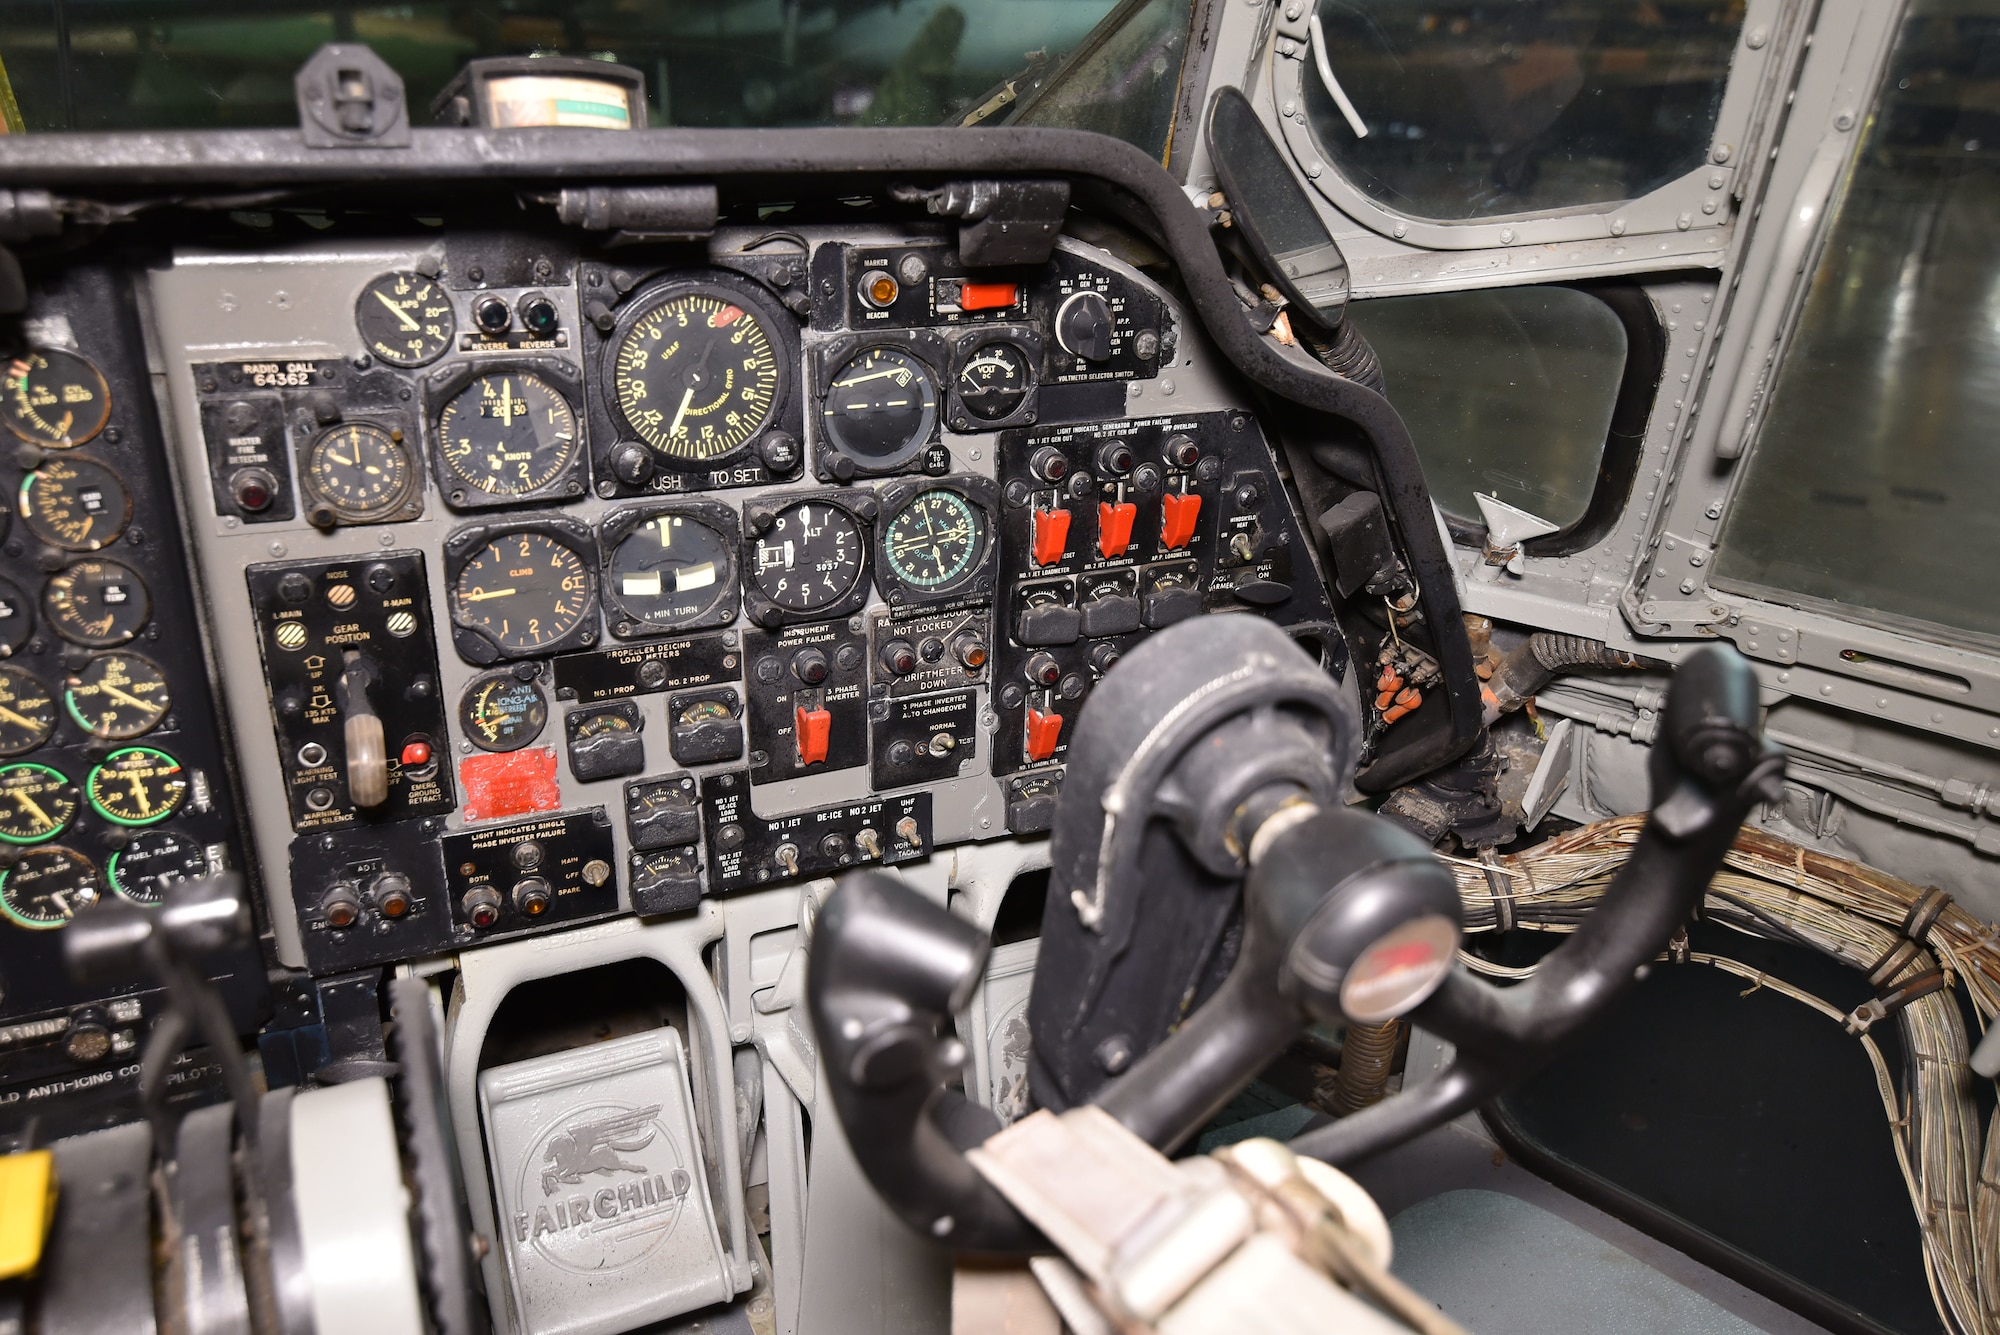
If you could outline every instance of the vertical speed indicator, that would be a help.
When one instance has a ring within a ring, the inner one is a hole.
[[[725,460],[747,445],[771,420],[783,390],[785,373],[777,342],[762,315],[729,289],[696,283],[667,288],[619,334],[612,355],[612,395],[625,428],[671,465],[705,467]]]

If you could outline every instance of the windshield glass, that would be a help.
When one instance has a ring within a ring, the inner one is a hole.
[[[30,131],[294,126],[293,73],[322,43],[364,41],[403,76],[419,124],[432,99],[466,60],[483,56],[549,54],[599,57],[632,66],[645,74],[651,123],[657,126],[931,125],[964,121],[1008,85],[1047,77],[1113,11],[1114,0],[569,0],[509,0],[505,3],[312,6],[229,0],[0,0],[0,109],[10,82],[18,114],[10,128]],[[1150,44],[1141,54],[1150,63],[1162,54]]]

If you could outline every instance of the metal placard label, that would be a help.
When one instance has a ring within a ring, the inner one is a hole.
[[[517,1246],[528,1246],[549,1262],[576,1274],[606,1274],[644,1260],[672,1234],[693,1183],[686,1154],[660,1119],[662,1104],[638,1107],[600,1101],[573,1108],[555,1117],[543,1129],[519,1164],[510,1223]]]

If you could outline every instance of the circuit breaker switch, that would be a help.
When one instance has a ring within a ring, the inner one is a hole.
[[[1018,286],[1013,283],[985,283],[965,282],[961,289],[959,304],[962,310],[1002,309],[1016,305],[1018,300]]]
[[[1027,725],[1025,751],[1027,761],[1032,763],[1046,760],[1053,756],[1058,744],[1064,717],[1059,713],[1046,713],[1030,707],[1027,714]]]
[[[795,734],[799,763],[803,765],[822,763],[828,758],[832,713],[823,707],[808,708],[800,704],[795,709]]]
[[[1186,547],[1194,534],[1201,505],[1201,497],[1198,493],[1170,494],[1162,496],[1162,515],[1161,544],[1164,549],[1174,550]]]
[[[1044,566],[1060,562],[1065,557],[1072,514],[1066,509],[1045,510],[1037,509],[1033,514],[1033,531],[1032,552],[1035,565]]]
[[[1128,549],[1137,512],[1137,504],[1130,502],[1100,502],[1098,545],[1101,555],[1108,559],[1122,556]]]

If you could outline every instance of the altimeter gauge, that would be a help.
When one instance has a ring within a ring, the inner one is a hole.
[[[786,614],[829,614],[842,609],[859,588],[866,565],[866,545],[857,519],[839,504],[807,498],[777,511],[768,529],[751,545],[749,578],[754,589]]]

